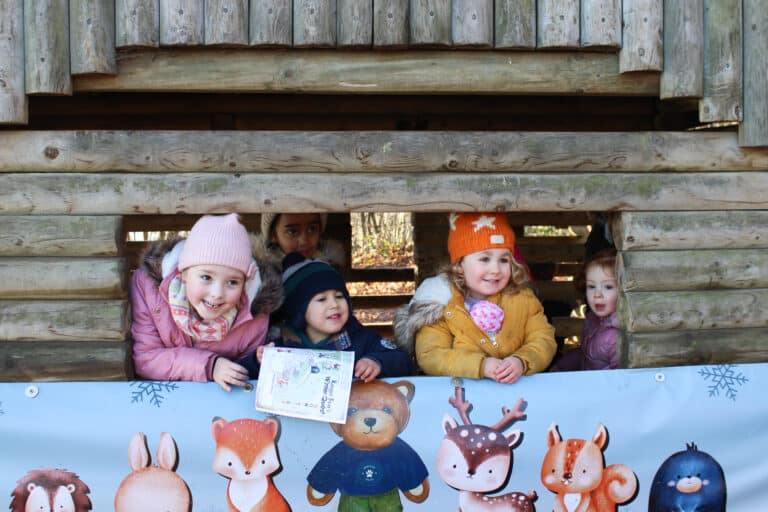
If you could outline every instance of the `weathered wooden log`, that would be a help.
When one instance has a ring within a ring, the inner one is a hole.
[[[622,251],[645,250],[712,249],[725,248],[736,249],[759,248],[768,248],[768,211],[711,211],[707,212],[621,212],[613,218],[612,232],[617,249]]]
[[[292,13],[292,0],[251,0],[249,12],[250,18],[250,45],[257,47],[289,47],[293,44],[292,31],[293,24]]]
[[[337,36],[336,28],[337,8],[337,0],[293,0],[293,46],[297,48],[327,48],[336,46]]]
[[[607,173],[622,172],[757,171],[768,167],[768,151],[739,149],[736,134],[727,132],[579,132],[437,132],[383,131],[363,132],[281,131],[235,132],[215,131],[6,131],[0,133],[0,172],[241,172],[418,172],[450,172],[465,173],[488,172],[584,172]]]
[[[0,374],[0,381],[10,382],[15,381],[112,381],[132,378],[130,367],[131,350],[128,344],[114,341],[54,341],[52,342],[8,342],[0,343],[0,366],[3,370]]]
[[[54,256],[58,257],[77,256],[117,256],[123,243],[122,239],[121,216],[94,216],[90,217],[70,216],[0,216],[0,256]]]
[[[750,328],[746,329],[682,330],[675,330],[663,332],[631,333],[626,335],[625,343],[627,347],[626,355],[620,366],[629,368],[646,367],[660,367],[680,365],[729,364],[762,362],[768,360],[768,328]]]
[[[452,36],[451,27],[451,0],[410,0],[409,9],[410,24],[409,31],[410,46],[441,47],[450,45]]]
[[[24,30],[25,84],[26,94],[72,95],[72,78],[70,73],[69,14],[68,3],[57,0],[24,0]]]
[[[631,292],[624,294],[618,305],[619,325],[628,332],[657,332],[682,329],[718,329],[764,327],[768,326],[768,310],[765,306],[768,295],[768,289],[750,289],[746,290],[666,291],[642,292]]]
[[[159,7],[160,39],[160,46],[198,46],[204,44],[204,2],[197,0],[160,0]]]
[[[373,40],[373,0],[337,0],[337,46],[341,48],[371,48]]]
[[[169,214],[179,212],[224,213],[234,211],[248,213],[271,211],[508,211],[512,210],[545,211],[581,210],[585,211],[630,210],[649,210],[768,209],[768,173],[613,174],[608,180],[605,174],[491,174],[484,176],[451,173],[393,174],[365,173],[309,173],[301,174],[276,172],[267,174],[66,174],[11,174],[4,178],[7,184],[0,189],[0,215],[51,214],[88,215]]]
[[[745,22],[743,36],[743,47],[744,51],[743,60],[744,69],[743,74],[743,120],[739,129],[739,138],[741,146],[752,147],[768,146],[768,82],[765,71],[768,67],[768,0],[748,0],[743,3],[743,14]]]
[[[664,54],[664,69],[661,75],[660,88],[660,99],[683,98],[701,98],[703,94],[703,45],[704,37],[703,2],[699,0],[677,0],[673,2],[664,2],[664,38],[663,42]]]
[[[409,17],[408,12],[409,0],[373,0],[373,47],[377,49],[402,49],[407,47],[409,42]]]
[[[452,21],[451,25],[452,35],[452,43],[456,47],[491,48],[494,42],[494,0],[453,0],[452,5]]]
[[[617,259],[617,278],[621,289],[625,291],[696,290],[717,289],[768,288],[768,252],[763,249],[712,249],[706,250],[664,251],[638,251],[620,252]]]
[[[621,73],[641,71],[663,71],[663,0],[623,0],[622,7],[623,12],[622,35],[622,48],[619,54],[619,65]]]
[[[113,75],[117,73],[115,43],[115,1],[69,0],[70,41],[78,42],[70,46],[71,58],[70,70],[72,75],[85,74],[106,74]]]
[[[581,16],[581,26],[580,37],[582,47],[615,48],[621,47],[622,39],[622,0],[581,0],[580,12]]]
[[[534,49],[536,46],[536,0],[495,0],[495,48]]]
[[[205,49],[199,50],[153,52],[139,51],[121,56],[119,74],[115,77],[76,77],[75,90],[80,93],[95,92],[264,92],[371,94],[437,93],[599,95],[618,96],[657,95],[659,77],[650,73],[629,77],[618,72],[617,56],[605,53],[549,52],[521,52],[511,55],[502,52],[446,51],[417,51],[394,54],[386,52],[366,53],[341,50],[276,52],[254,52],[248,49],[232,49],[224,50]],[[209,62],[216,62],[216,72],[211,72]],[[450,42],[450,29],[446,38]]]
[[[0,300],[0,342],[15,341],[107,341],[124,341],[129,328],[128,301],[82,300],[50,301],[36,300]]]
[[[580,0],[537,0],[537,47],[542,48],[579,48],[580,22]]]
[[[155,48],[159,46],[159,0],[115,0],[116,32],[116,48]]]
[[[24,84],[24,33],[23,0],[2,0],[0,4],[0,78],[0,124],[26,124],[28,120],[28,104]]]
[[[37,258],[0,258],[0,296],[4,299],[120,299],[126,297],[127,277],[125,270],[125,261],[121,258],[56,258],[41,257]]]
[[[249,41],[249,9],[248,0],[205,0],[204,31],[205,45],[238,46],[247,46]]]
[[[743,112],[742,105],[742,74],[743,70],[742,59],[742,0],[706,0],[704,4],[704,96],[699,103],[699,120],[705,123],[727,121],[741,121]]]

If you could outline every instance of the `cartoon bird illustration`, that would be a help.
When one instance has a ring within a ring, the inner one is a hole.
[[[726,485],[724,472],[718,462],[710,455],[698,449],[694,442],[686,444],[686,450],[674,453],[663,462],[656,473],[650,490],[648,512],[726,512]]]

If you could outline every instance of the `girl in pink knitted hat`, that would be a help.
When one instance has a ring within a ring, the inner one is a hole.
[[[133,358],[136,375],[145,379],[162,380],[214,381],[229,392],[232,386],[244,386],[250,376],[239,360],[253,356],[266,337],[269,315],[280,305],[281,283],[279,274],[271,273],[271,265],[261,265],[254,257],[249,235],[236,214],[220,216],[208,215],[197,220],[186,240],[163,241],[152,245],[144,255],[140,266],[134,274],[131,285]]]

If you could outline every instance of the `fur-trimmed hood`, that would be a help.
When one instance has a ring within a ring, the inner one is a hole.
[[[336,268],[337,270],[343,268],[345,263],[345,252],[341,243],[335,240],[327,239],[321,239],[316,253],[312,258],[323,260]],[[274,243],[270,243],[266,237],[260,234],[251,233],[251,240],[254,252],[258,252],[268,258],[278,270],[278,272],[282,272],[282,259],[286,256],[279,247]]]
[[[283,297],[281,275],[269,253],[261,246],[253,245],[253,257],[258,266],[258,279],[247,291],[254,293],[251,297],[251,312],[253,316],[260,314],[270,315],[280,307]],[[171,240],[161,241],[150,243],[141,258],[140,266],[145,269],[151,278],[156,281],[159,285],[163,278],[176,264],[181,246],[176,246],[185,239],[178,238]]]
[[[452,295],[451,284],[446,274],[439,275],[426,279],[420,284],[409,304],[398,308],[393,322],[394,336],[396,344],[410,354],[414,354],[414,341],[416,332],[423,326],[435,324],[442,318],[445,307]]]

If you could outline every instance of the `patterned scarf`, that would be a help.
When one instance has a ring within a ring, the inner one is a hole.
[[[169,286],[169,301],[172,317],[178,326],[196,342],[217,342],[223,340],[236,318],[238,311],[236,307],[209,321],[201,320],[195,310],[191,306],[186,296],[186,287],[181,278],[181,274],[176,270]]]

